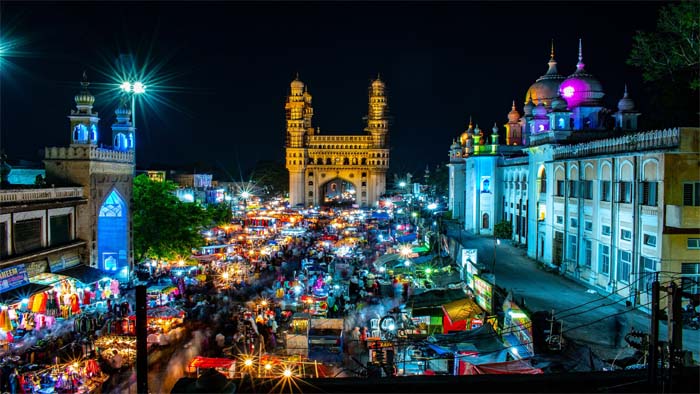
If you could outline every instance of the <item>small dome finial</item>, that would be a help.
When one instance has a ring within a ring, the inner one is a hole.
[[[624,98],[628,98],[628,88],[626,83],[625,82],[624,89]]]
[[[380,80],[381,80],[381,76],[379,72],[377,74],[377,78],[375,79]]]
[[[577,69],[578,71],[582,71],[583,70],[585,65],[584,64],[582,60],[583,59],[582,52],[582,39],[579,38],[579,47],[578,58]]]
[[[554,58],[554,40],[552,37],[551,42],[551,46],[550,59],[553,60]]]
[[[513,100],[512,103],[512,109],[513,111],[516,110],[515,100]]]

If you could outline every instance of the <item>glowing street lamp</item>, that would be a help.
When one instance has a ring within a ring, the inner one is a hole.
[[[146,91],[146,85],[139,81],[132,83],[128,81],[124,81],[119,85],[121,90],[131,96],[131,105],[132,123],[132,127],[136,128],[135,119],[135,99],[137,95],[144,94]]]

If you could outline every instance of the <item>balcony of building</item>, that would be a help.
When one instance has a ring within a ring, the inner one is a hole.
[[[680,228],[700,228],[700,206],[690,206],[670,205],[666,205],[665,225],[669,227]]]
[[[0,204],[4,205],[23,204],[56,200],[71,199],[83,199],[83,191],[82,187],[57,187],[55,188],[41,188],[19,189],[6,189],[0,190]]]

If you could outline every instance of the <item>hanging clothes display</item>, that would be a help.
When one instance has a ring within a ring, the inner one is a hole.
[[[119,285],[119,281],[115,279],[112,279],[110,283],[110,287],[111,293],[115,298],[118,297],[119,297],[120,293]]]
[[[12,330],[12,324],[10,319],[9,312],[7,307],[3,307],[0,311],[0,330],[5,331],[3,332],[8,332]]]

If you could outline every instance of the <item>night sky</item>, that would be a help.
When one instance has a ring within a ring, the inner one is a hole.
[[[159,82],[150,85],[152,97],[137,110],[137,159],[139,168],[163,165],[193,166],[196,161],[225,169],[236,178],[260,160],[283,160],[284,104],[290,83],[297,71],[313,96],[314,124],[324,134],[362,133],[369,83],[379,72],[387,85],[390,110],[394,119],[390,129],[392,171],[418,171],[445,161],[451,141],[466,128],[470,114],[482,129],[490,130],[495,120],[502,129],[514,98],[520,113],[527,88],[546,71],[552,37],[560,73],[567,76],[575,70],[578,37],[583,39],[585,68],[603,83],[608,108],[615,108],[626,83],[641,112],[646,112],[640,72],[625,64],[635,30],[654,30],[660,3],[644,2],[597,3],[591,2],[456,2],[436,3],[392,2],[383,4],[347,2],[304,3],[238,2],[11,3],[1,2],[2,41],[18,40],[10,56],[1,61],[1,146],[10,158],[40,161],[39,151],[45,146],[63,146],[69,143],[68,115],[84,69],[88,71],[91,92],[97,96],[95,108],[102,117],[100,142],[109,145],[116,101],[108,88],[115,87],[108,77],[119,53],[133,53],[139,66]]]

